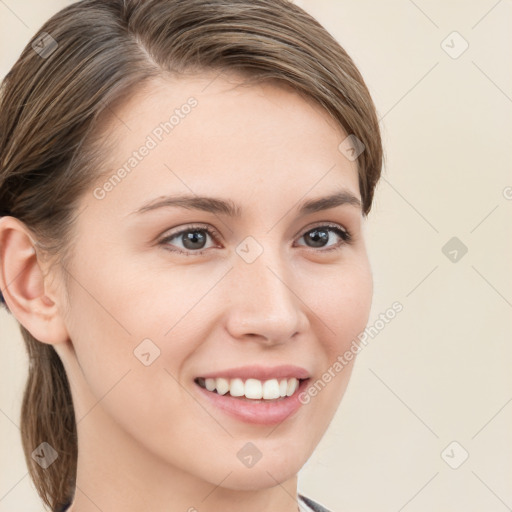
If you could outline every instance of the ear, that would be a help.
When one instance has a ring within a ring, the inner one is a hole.
[[[0,218],[0,287],[5,301],[10,311],[23,326],[39,341],[53,345],[65,342],[69,337],[58,307],[58,301],[55,295],[50,291],[50,287],[42,272],[43,264],[39,261],[34,239],[30,231],[23,222],[12,216],[5,216]]]

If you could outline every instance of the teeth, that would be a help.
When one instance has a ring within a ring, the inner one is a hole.
[[[282,379],[280,382],[279,387],[280,397],[284,397],[287,396],[287,389],[288,383],[286,379]]]
[[[223,378],[220,378],[216,379],[216,387],[217,393],[221,394],[222,395],[226,394],[229,390],[230,388],[230,384],[228,380]]]
[[[285,379],[272,379],[264,381],[250,378],[245,381],[239,378],[230,379],[220,378],[208,378],[206,379],[198,379],[198,382],[209,391],[217,391],[217,393],[223,395],[228,394],[234,397],[245,397],[251,399],[259,400],[263,399],[268,400],[272,400],[293,395],[299,387],[299,380],[295,378]]]
[[[293,379],[288,380],[287,391],[287,396],[291,396],[296,390],[298,386],[298,380],[295,378],[291,378]]]
[[[263,398],[266,399],[273,399],[280,398],[280,392],[279,383],[276,378],[271,380],[265,381],[264,385],[263,386]]]
[[[230,385],[229,393],[234,397],[239,397],[244,396],[245,392],[244,382],[240,379],[236,378],[231,380]]]
[[[248,379],[245,383],[245,394],[246,398],[255,399],[260,399],[263,397],[262,382],[258,380],[254,379]]]

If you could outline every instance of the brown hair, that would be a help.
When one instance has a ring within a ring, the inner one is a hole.
[[[312,17],[288,0],[83,0],[64,8],[47,21],[27,45],[3,82],[0,92],[0,214],[18,218],[36,235],[41,252],[62,265],[70,257],[77,202],[98,177],[104,155],[98,135],[100,118],[114,102],[130,94],[148,80],[169,72],[233,71],[255,80],[279,80],[321,105],[348,134],[356,136],[366,147],[357,160],[364,216],[370,211],[375,187],[380,176],[383,157],[379,127],[375,107],[363,79],[352,60],[331,35]],[[71,501],[74,495],[78,449],[75,417],[69,385],[62,362],[52,346],[37,340],[20,324],[30,361],[29,375],[21,410],[21,430],[24,453],[31,477],[43,502],[55,510]],[[35,463],[30,454],[44,441],[57,450],[58,458],[46,470]]]

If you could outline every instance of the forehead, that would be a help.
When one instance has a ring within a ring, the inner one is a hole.
[[[320,106],[298,94],[288,86],[276,82],[251,84],[234,75],[205,74],[176,78],[160,78],[147,83],[128,98],[109,109],[103,136],[111,147],[103,175],[94,187],[107,185],[106,203],[115,200],[119,209],[130,208],[142,198],[149,199],[159,193],[185,193],[235,195],[241,198],[237,203],[255,199],[282,202],[284,196],[300,198],[315,188],[318,193],[343,186],[359,197],[357,164],[346,159],[337,147],[347,135]]]

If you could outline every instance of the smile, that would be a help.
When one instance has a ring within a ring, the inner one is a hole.
[[[286,421],[293,421],[293,418],[303,405],[299,399],[299,395],[308,385],[311,375],[306,369],[291,365],[285,365],[276,367],[250,366],[221,370],[194,378],[195,388],[202,401],[234,419],[247,423],[266,425],[272,425]]]
[[[218,377],[220,378],[197,378],[196,383],[201,387],[211,392],[215,392],[220,395],[229,395],[232,397],[243,397],[253,400],[276,400],[282,398],[291,396],[296,392],[300,385],[300,380],[294,377],[287,379],[286,378],[280,379],[275,378],[263,381],[258,379],[252,378],[245,380],[238,378],[230,379]]]

